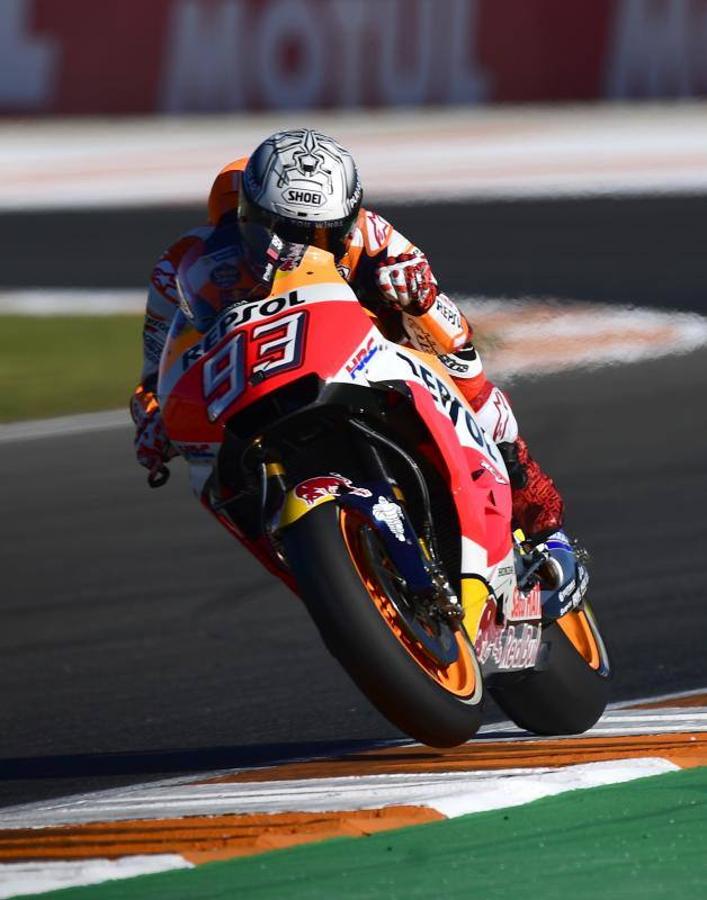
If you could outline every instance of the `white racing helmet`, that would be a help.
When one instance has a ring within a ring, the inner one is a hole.
[[[357,169],[351,154],[330,137],[309,129],[298,129],[273,134],[255,149],[245,168],[239,200],[238,219],[242,236],[255,261],[264,258],[273,234],[286,242],[313,245],[332,252],[338,260],[345,251],[345,240],[355,224],[361,204],[362,190]]]

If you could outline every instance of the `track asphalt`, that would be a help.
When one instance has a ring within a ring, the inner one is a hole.
[[[133,461],[130,430],[119,428],[92,435],[76,435],[0,445],[0,469],[3,473],[2,557],[4,590],[0,596],[0,805],[249,762],[271,762],[399,736],[358,693],[327,654],[299,603],[246,556],[192,499],[180,464],[166,489],[150,492]],[[517,383],[511,393],[528,442],[564,491],[570,512],[568,525],[593,551],[593,601],[613,651],[616,673],[613,700],[700,687],[707,683],[707,561],[702,503],[707,493],[707,352],[698,351],[687,356]],[[561,204],[518,204],[515,211],[548,224],[544,239],[527,224],[527,243],[506,235],[518,254],[506,269],[501,253],[502,222],[520,221],[496,205],[498,252],[473,269],[483,250],[473,239],[469,264],[480,292],[562,293],[580,297],[631,299],[640,304],[705,310],[705,257],[689,239],[689,222],[707,211],[707,200],[665,201],[684,230],[671,238],[665,217],[646,218],[646,207],[617,213],[616,234],[637,252],[616,252],[611,270],[610,238],[598,223],[584,293],[580,238],[594,200],[563,221]],[[105,213],[106,233],[93,245],[87,219],[78,233],[66,224],[80,215],[32,216],[33,253],[2,216],[0,239],[15,234],[3,284],[76,284],[79,271],[89,284],[137,286],[158,250],[179,228],[174,211],[134,221],[135,213]],[[462,291],[468,273],[436,237],[446,283]],[[425,237],[412,220],[434,222],[435,211],[407,208],[394,217],[424,247]],[[480,228],[480,204],[438,211],[438,233],[459,215]],[[643,217],[644,231],[663,235],[660,253],[639,252],[632,229]],[[553,253],[568,280],[548,287]],[[543,261],[533,270],[530,249],[545,240]],[[555,241],[574,233],[572,251],[562,252]],[[665,284],[678,272],[673,294]],[[52,233],[55,249],[44,252]],[[521,288],[527,263],[528,287]],[[75,267],[80,257],[92,265]]]
[[[468,202],[454,204],[434,202],[424,206],[379,204],[373,206],[427,252],[446,290],[468,295],[555,296],[707,312],[707,255],[704,242],[707,195],[641,197]],[[111,209],[33,213],[0,213],[0,244],[4,251],[0,287],[139,287],[146,284],[157,255],[181,233],[204,221],[204,207]]]

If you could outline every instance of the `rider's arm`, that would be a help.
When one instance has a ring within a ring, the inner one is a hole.
[[[347,255],[342,262],[351,268],[350,274],[359,295],[375,295],[380,305],[397,317],[401,326],[399,338],[405,338],[417,349],[437,355],[471,402],[481,404],[488,400],[493,386],[487,379],[479,356],[472,343],[473,332],[464,315],[453,301],[437,291],[437,282],[425,254],[378,214],[362,209]]]
[[[357,259],[355,281],[369,291],[373,290],[384,305],[399,312],[404,330],[409,340],[417,349],[440,355],[453,353],[470,343],[472,332],[465,318],[454,302],[438,291],[436,278],[424,253],[384,219],[370,210],[362,210],[352,240],[349,255]]]
[[[135,445],[138,462],[152,471],[159,468],[174,452],[162,424],[156,390],[160,360],[170,326],[178,307],[176,276],[180,260],[201,234],[201,229],[196,229],[180,239],[162,254],[152,272],[143,327],[142,341],[143,347],[143,363],[140,381],[133,393],[130,403],[130,412],[136,427]]]
[[[184,256],[194,244],[210,233],[210,228],[196,228],[181,237],[162,254],[153,268],[148,292],[142,339],[143,347],[143,366],[139,386],[154,392],[161,356],[171,323],[179,305],[176,282],[179,265]]]

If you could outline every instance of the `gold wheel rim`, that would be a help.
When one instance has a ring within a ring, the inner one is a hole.
[[[340,509],[340,526],[347,550],[358,575],[368,594],[383,620],[401,645],[423,671],[446,691],[457,696],[467,699],[473,696],[477,687],[477,670],[472,649],[462,631],[455,632],[454,636],[459,652],[455,662],[446,667],[441,666],[427,654],[423,645],[412,638],[400,625],[400,614],[381,587],[367,562],[367,556],[361,545],[363,527],[367,524],[360,516],[344,509]]]
[[[557,620],[559,626],[578,652],[593,670],[599,670],[601,663],[601,652],[586,614],[582,609],[567,613]]]

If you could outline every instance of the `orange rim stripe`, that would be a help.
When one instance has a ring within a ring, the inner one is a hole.
[[[400,644],[429,677],[450,693],[464,698],[473,696],[476,685],[476,677],[473,663],[469,657],[470,649],[460,632],[455,635],[459,651],[458,661],[445,669],[435,665],[421,648],[403,632],[398,623],[398,613],[379,588],[373,576],[364,570],[354,543],[358,536],[358,532],[351,532],[351,521],[355,524],[361,521],[359,517],[340,509],[340,528],[351,560],[363,584],[381,616]]]

